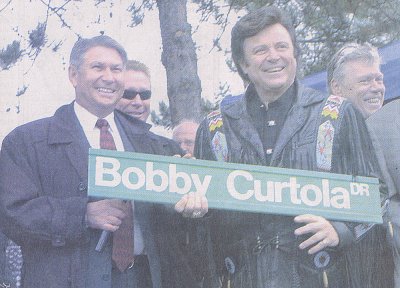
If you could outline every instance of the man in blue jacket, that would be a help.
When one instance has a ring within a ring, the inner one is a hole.
[[[22,278],[22,287],[74,287],[78,288],[87,287],[162,287],[163,283],[159,247],[165,236],[159,232],[166,227],[159,227],[158,217],[164,220],[164,225],[169,225],[168,219],[175,216],[172,209],[158,205],[112,199],[87,199],[88,147],[166,155],[182,154],[180,148],[172,141],[149,132],[150,125],[113,109],[124,93],[124,75],[127,58],[125,50],[119,43],[107,36],[98,36],[88,39],[79,39],[71,50],[69,78],[75,89],[75,101],[58,109],[53,116],[26,124],[15,129],[3,141],[0,157],[0,225],[5,234],[21,246],[24,259]],[[94,250],[103,230],[115,233],[100,252]],[[207,211],[191,203],[186,210],[185,199],[181,205],[185,215],[202,215]],[[117,233],[122,231],[122,227],[129,227],[125,239],[135,238],[124,245],[116,244]],[[128,216],[133,208],[134,217]],[[125,254],[120,251],[130,251]]]

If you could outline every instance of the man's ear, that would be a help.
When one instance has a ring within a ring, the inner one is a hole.
[[[332,79],[330,83],[330,88],[333,94],[338,96],[342,96],[343,93],[342,92],[341,86],[338,81],[337,81],[334,79]]]
[[[72,65],[70,65],[68,69],[68,73],[70,82],[72,83],[73,87],[76,87],[77,83],[78,74],[78,70],[76,66]]]

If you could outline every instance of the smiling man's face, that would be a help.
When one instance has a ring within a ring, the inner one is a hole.
[[[280,24],[274,24],[266,28],[254,36],[247,38],[244,42],[244,60],[241,67],[248,76],[250,80],[255,86],[260,98],[264,99],[268,102],[272,102],[279,98],[293,83],[295,78],[297,67],[297,62],[294,53],[294,47],[288,31]]]
[[[146,99],[142,99],[142,96],[138,93],[146,91],[149,92],[151,91],[151,84],[150,79],[144,72],[140,71],[131,70],[127,70],[125,74],[125,90],[130,91],[134,91],[139,92],[131,99],[127,99],[123,98],[119,101],[117,105],[117,109],[142,121],[146,121],[150,113],[151,98]]]
[[[123,61],[118,52],[114,49],[100,46],[91,48],[84,54],[83,61],[79,67],[71,66],[69,69],[69,78],[75,89],[76,95],[76,102],[93,114],[101,118],[106,116],[111,113],[122,96],[124,91],[124,66]]]
[[[379,63],[375,62],[371,64],[361,60],[348,61],[343,68],[343,78],[337,81],[332,80],[332,89],[333,93],[346,98],[363,114],[364,118],[367,118],[383,106],[385,87],[383,81],[383,74],[381,73]]]

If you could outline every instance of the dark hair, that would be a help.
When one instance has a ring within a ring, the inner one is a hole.
[[[332,95],[331,83],[333,79],[340,81],[346,76],[344,72],[344,67],[346,63],[353,61],[364,61],[365,63],[372,64],[377,63],[380,65],[381,61],[378,52],[377,48],[368,43],[361,44],[355,43],[347,43],[333,55],[327,67],[327,86],[329,91]]]
[[[100,46],[108,48],[114,49],[118,52],[122,59],[124,66],[127,61],[127,54],[124,48],[117,41],[110,37],[105,35],[96,36],[91,38],[81,38],[77,40],[73,47],[71,51],[70,58],[70,64],[78,68],[83,62],[83,58],[86,52],[90,49],[94,47]]]
[[[134,71],[143,72],[150,80],[150,71],[148,67],[144,64],[143,63],[136,60],[128,60],[126,64],[126,70],[129,71]]]
[[[294,49],[294,55],[297,60],[299,51],[292,22],[288,15],[278,8],[271,6],[263,6],[263,7],[247,14],[238,21],[233,28],[231,34],[231,43],[232,57],[238,71],[243,80],[249,81],[248,76],[243,71],[240,66],[244,61],[244,41],[248,38],[254,36],[269,26],[276,24],[281,24],[288,32],[291,38]]]

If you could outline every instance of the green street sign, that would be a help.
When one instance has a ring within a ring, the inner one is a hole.
[[[88,194],[93,197],[129,199],[133,200],[169,204],[174,204],[185,194],[189,192],[205,193],[210,208],[234,210],[286,215],[314,214],[333,220],[374,223],[382,223],[379,188],[379,183],[376,178],[364,177],[300,170],[210,161],[127,152],[121,152],[108,150],[90,149],[89,154],[89,169]]]

